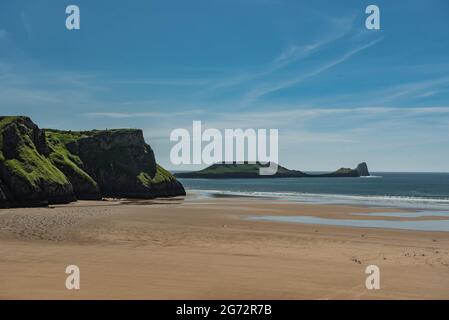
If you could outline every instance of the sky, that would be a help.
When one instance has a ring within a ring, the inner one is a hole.
[[[178,127],[192,130],[192,121],[201,120],[204,128],[279,129],[279,163],[289,168],[310,171],[323,171],[355,166],[365,160],[372,171],[426,171],[449,172],[449,0],[354,1],[202,0],[135,0],[131,1],[81,0],[0,0],[0,115],[29,115],[40,127],[76,130],[115,128],[143,128],[145,138],[155,151],[158,162],[170,170],[193,170],[204,166],[172,165],[169,155],[174,143],[169,140],[170,132]],[[80,30],[67,30],[65,9],[70,3],[80,7]],[[380,30],[367,30],[365,7],[375,3],[380,9]]]

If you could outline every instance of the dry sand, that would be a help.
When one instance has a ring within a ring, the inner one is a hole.
[[[0,210],[0,299],[92,299],[384,299],[449,299],[449,232],[424,232],[296,224],[247,220],[248,216],[267,215],[311,215],[320,217],[347,218],[350,213],[387,210],[337,205],[312,205],[285,203],[278,201],[245,198],[205,199],[180,199],[144,201],[81,201],[73,204],[46,208],[12,209]],[[68,291],[65,287],[65,267],[72,264],[79,265],[81,272],[81,289]],[[381,290],[367,290],[365,286],[365,267],[371,264],[379,265],[381,273]],[[349,216],[353,219],[372,219],[374,218]]]

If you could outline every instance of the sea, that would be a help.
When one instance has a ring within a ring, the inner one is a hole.
[[[402,208],[421,210],[449,210],[449,173],[406,173],[376,172],[369,177],[347,178],[274,178],[252,179],[179,179],[187,191],[201,197],[224,197],[229,196],[265,198],[304,203],[331,204],[345,204]]]

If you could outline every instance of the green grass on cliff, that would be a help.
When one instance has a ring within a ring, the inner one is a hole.
[[[47,141],[49,140],[57,143],[61,143],[65,144],[76,141],[81,138],[86,137],[88,137],[90,132],[88,131],[63,131],[51,129],[45,129],[45,130]]]
[[[21,116],[4,116],[0,117],[0,130],[4,128],[3,127],[12,122],[20,117]]]
[[[14,159],[5,159],[3,152],[3,129],[9,124],[19,119],[21,116],[6,116],[4,117],[0,117],[0,160],[11,173],[20,177],[30,184],[32,187],[36,188],[41,180],[45,180],[59,184],[67,184],[68,181],[64,174],[52,165],[50,161],[40,154],[36,149],[28,134],[16,133],[20,136],[17,147],[17,157]]]
[[[114,133],[126,134],[133,133],[137,131],[140,131],[140,129],[122,128],[123,129],[117,128],[119,129],[113,129],[99,130],[95,130],[91,131],[93,135],[97,134]]]
[[[64,174],[58,169],[46,158],[38,152],[28,135],[22,134],[20,137],[17,147],[17,158],[5,160],[3,157],[4,164],[12,174],[16,175],[22,178],[34,188],[38,188],[40,182],[44,180],[50,182],[62,185],[69,183]]]
[[[141,172],[137,177],[141,183],[145,185],[146,186],[148,186],[152,184],[156,184],[160,183],[167,182],[174,180],[175,178],[170,172],[164,169],[164,168],[157,164],[157,168],[155,176],[152,179],[147,172]]]
[[[110,134],[122,134],[133,133],[141,130],[137,129],[129,129],[125,128],[123,129],[117,128],[119,129],[110,129],[98,130],[98,129],[83,131],[65,131],[54,129],[45,129],[46,133],[51,137],[56,139],[65,144],[71,142],[75,141],[81,138],[90,137],[97,135]]]
[[[70,170],[84,180],[85,180],[97,188],[97,183],[92,177],[79,167],[84,166],[81,160],[78,156],[73,154],[67,149],[66,144],[77,140],[83,137],[87,137],[87,132],[58,131],[56,130],[47,130],[45,131],[47,143],[51,153],[50,153],[49,157],[52,163],[62,170],[66,169]]]

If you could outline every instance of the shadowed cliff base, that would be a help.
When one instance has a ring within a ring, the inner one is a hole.
[[[152,148],[145,143],[142,131],[135,129],[124,129],[81,131],[65,131],[39,128],[30,118],[22,116],[0,117],[0,207],[35,206],[70,202],[78,199],[89,200],[97,200],[103,197],[137,198],[150,199],[158,197],[169,197],[185,195],[185,190],[172,174],[157,164]]]

